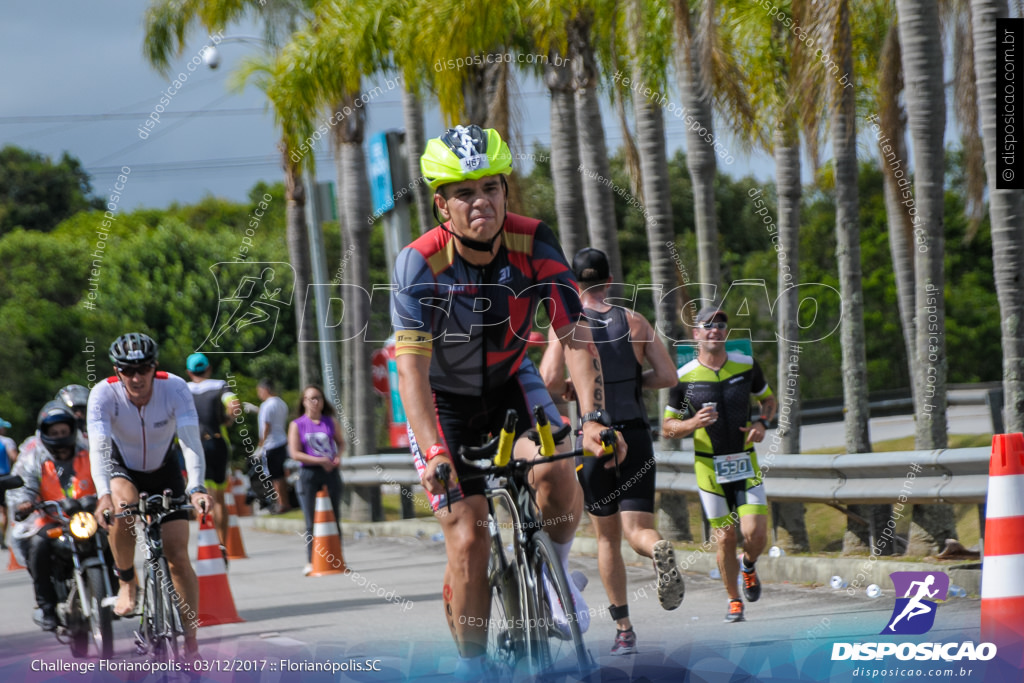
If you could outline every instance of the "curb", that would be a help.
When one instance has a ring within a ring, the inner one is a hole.
[[[959,585],[971,596],[980,596],[981,576],[981,561],[956,564],[945,564],[878,559],[874,556],[847,558],[798,557],[786,556],[776,558],[763,555],[757,562],[758,574],[763,583],[790,583],[829,587],[832,576],[840,576],[848,585],[843,591],[850,595],[863,594],[868,585],[876,584],[884,591],[895,590],[889,574],[898,571],[935,571],[949,574],[951,584]],[[381,537],[407,536],[416,537],[430,537],[440,532],[439,525],[433,518],[381,522],[342,522],[344,536],[350,537],[359,532],[368,536]],[[676,561],[683,571],[708,575],[717,565],[715,552],[676,547]],[[254,528],[272,532],[304,534],[305,521],[262,516],[251,518]],[[576,555],[596,556],[598,544],[596,538],[578,535],[573,544],[572,553]],[[624,541],[622,545],[622,557],[627,564],[649,565],[650,559],[639,555]]]

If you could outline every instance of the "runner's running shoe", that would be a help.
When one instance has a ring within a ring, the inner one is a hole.
[[[756,569],[752,567],[748,570],[743,568],[744,562],[741,558],[741,572],[743,583],[743,592],[746,600],[753,603],[757,601],[761,595],[761,583],[756,573]]]
[[[744,606],[741,600],[736,599],[734,600],[730,600],[729,610],[725,618],[726,622],[732,623],[744,621]]]
[[[670,541],[662,539],[656,543],[653,550],[653,561],[658,581],[658,596],[661,606],[666,610],[674,610],[679,606],[683,599],[685,591],[684,581],[675,561],[674,549]]]
[[[615,641],[610,651],[610,655],[625,655],[637,653],[636,638],[634,631],[631,626],[628,630],[617,630]]]

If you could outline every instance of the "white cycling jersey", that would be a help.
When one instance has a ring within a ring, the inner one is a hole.
[[[161,371],[154,374],[152,397],[145,406],[139,407],[132,404],[121,381],[115,376],[95,385],[91,390],[87,410],[87,427],[89,439],[92,476],[99,496],[110,493],[110,460],[112,445],[116,446],[127,469],[151,473],[162,465],[176,432],[183,452],[188,476],[186,491],[202,484],[205,474],[205,467],[195,404],[185,381],[178,376]]]

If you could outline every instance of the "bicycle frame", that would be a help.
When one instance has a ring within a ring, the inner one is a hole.
[[[546,533],[540,541],[543,523],[528,477],[532,467],[585,454],[581,449],[556,455],[550,426],[540,406],[534,408],[542,460],[516,460],[511,458],[517,417],[515,410],[508,411],[502,433],[479,448],[461,448],[459,454],[462,462],[478,471],[463,477],[497,476],[505,480],[498,486],[489,486],[485,491],[488,502],[491,555],[489,574],[492,590],[502,594],[503,601],[513,587],[494,583],[507,580],[509,560],[506,556],[497,518],[497,507],[504,507],[512,522],[515,572],[519,585],[514,587],[518,605],[504,605],[507,612],[511,606],[517,611],[509,629],[504,633],[512,639],[503,643],[515,660],[524,657],[539,669],[553,664],[547,648],[550,628],[544,613],[543,582],[536,565],[550,558],[550,552],[541,552],[540,546],[551,548]],[[584,647],[577,623],[567,627],[581,674],[592,665],[589,656]],[[561,567],[554,567],[548,572],[561,575],[548,577],[555,586],[567,586]],[[573,604],[565,588],[555,588],[563,606]],[[614,432],[602,434],[608,452],[614,441]],[[487,455],[487,460],[469,460],[466,455]]]
[[[192,509],[185,496],[173,497],[170,490],[165,490],[162,495],[150,496],[141,492],[138,508],[121,513],[118,517],[132,517],[136,511],[143,521],[145,543],[144,578],[139,630],[135,631],[135,643],[138,654],[151,654],[156,657],[179,656],[178,640],[185,635],[177,602],[168,595],[164,582],[171,579],[167,561],[163,553],[162,524],[167,516],[178,511]]]

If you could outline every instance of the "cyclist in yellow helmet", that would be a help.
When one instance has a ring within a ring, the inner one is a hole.
[[[588,327],[581,325],[582,311],[577,283],[552,230],[542,222],[507,212],[507,174],[512,170],[511,153],[496,130],[460,125],[429,141],[421,158],[421,170],[434,193],[434,212],[441,224],[404,248],[396,260],[392,309],[401,397],[405,407],[414,462],[444,532],[448,560],[442,594],[448,623],[461,655],[455,674],[461,678],[480,678],[483,674],[490,602],[487,574],[489,542],[484,480],[459,481],[464,468],[456,455],[461,445],[476,446],[488,433],[498,433],[508,408],[518,411],[520,433],[533,425],[530,407],[542,404],[556,426],[562,422],[537,371],[525,352],[537,305],[542,302],[565,352],[566,362],[578,392],[583,417],[583,446],[592,452],[601,453],[600,432],[611,423],[604,412],[604,393],[600,361]],[[567,569],[571,542],[582,513],[582,493],[569,460],[535,468],[533,484],[546,527]],[[591,617],[576,586],[572,586],[576,615],[554,614],[557,628],[576,618],[584,630]],[[521,438],[514,457],[536,457],[536,447]],[[437,478],[437,467],[447,462],[455,472],[447,487]],[[617,459],[625,456],[625,444],[619,437]]]

